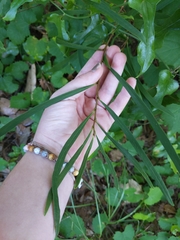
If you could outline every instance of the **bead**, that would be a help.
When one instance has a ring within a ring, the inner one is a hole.
[[[23,147],[23,151],[26,152],[28,151],[28,146],[26,145]]]
[[[73,168],[75,167],[71,167],[69,171],[72,173],[73,173],[75,169]]]
[[[28,145],[28,149],[31,153],[34,149],[34,146],[30,145]]]
[[[51,153],[50,153],[48,157],[49,161],[50,159],[52,161],[57,159],[55,158],[57,158],[55,154]]]
[[[45,158],[48,156],[48,152],[44,150],[41,152],[41,156]]]
[[[40,153],[41,149],[39,147],[35,147],[34,149],[34,153],[38,155]]]
[[[73,174],[75,177],[78,176],[79,172],[77,169],[75,170],[74,170]]]
[[[62,169],[63,168],[64,169],[66,165],[66,163],[63,163]]]

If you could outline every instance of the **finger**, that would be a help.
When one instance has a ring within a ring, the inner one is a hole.
[[[60,95],[71,91],[79,88],[94,84],[99,80],[102,75],[103,71],[102,64],[99,63],[96,67],[96,69],[93,69],[90,71],[77,77],[73,80],[60,89],[55,92],[51,97],[52,98],[56,97]],[[81,91],[83,92],[77,94],[73,96],[68,98],[68,99],[72,99],[74,100],[78,98],[84,91]]]
[[[120,51],[119,47],[118,47],[114,45],[114,46],[109,47],[106,51],[106,56],[109,63],[111,66],[114,56],[116,55],[114,54],[120,53]],[[103,84],[106,78],[109,71],[109,70],[103,63],[103,74],[100,79],[99,82],[100,82],[99,84],[100,88]],[[86,96],[92,98],[90,97],[95,97],[96,93],[96,88],[95,86],[91,88],[86,91]]]
[[[127,104],[130,98],[130,95],[127,90],[123,87],[121,91],[117,96],[116,98],[109,106],[116,114],[117,115],[119,116]],[[127,82],[130,86],[134,89],[136,85],[136,79],[131,77],[131,78],[128,79]]]
[[[102,61],[103,55],[103,51],[105,48],[106,46],[106,49],[110,48],[109,47],[108,45],[107,48],[106,45],[102,45],[98,48],[100,49],[96,51],[87,62],[78,74],[77,77],[85,73],[90,71],[95,65]]]
[[[109,71],[109,72],[104,82],[99,91],[99,97],[103,103],[104,102],[105,104],[109,104],[109,103],[114,95],[115,92],[119,82],[117,78],[115,77],[113,73]],[[113,60],[111,66],[119,75],[121,75],[124,69],[126,61],[126,55],[120,52],[114,55]]]

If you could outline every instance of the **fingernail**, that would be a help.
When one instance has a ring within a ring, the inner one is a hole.
[[[99,68],[101,67],[101,63],[96,64],[94,67],[93,67],[91,71],[95,71]]]

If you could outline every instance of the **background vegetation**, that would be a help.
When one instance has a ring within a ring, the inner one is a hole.
[[[75,190],[59,228],[56,200],[55,196],[56,188],[52,189],[53,194],[49,195],[55,206],[57,239],[99,239],[130,240],[134,239],[147,240],[174,240],[179,239],[180,233],[179,189],[180,153],[179,134],[180,110],[179,74],[180,58],[180,3],[176,0],[67,0],[50,1],[46,0],[0,0],[0,107],[1,111],[0,122],[1,147],[0,170],[1,182],[15,165],[22,155],[22,148],[33,136],[43,109],[54,102],[48,100],[50,96],[56,89],[60,88],[73,79],[95,50],[102,44],[117,44],[127,56],[128,59],[123,78],[111,69],[120,81],[117,94],[123,84],[131,94],[132,99],[121,116],[117,116],[107,108],[110,113],[114,118],[115,122],[99,149],[86,164],[86,170],[83,175],[85,184],[80,190]],[[138,81],[136,91],[129,89],[124,80],[130,76],[137,77]],[[60,168],[63,160],[63,156],[57,161]],[[75,132],[74,137],[78,137],[81,127]],[[62,100],[65,96],[61,96],[54,101]],[[59,175],[59,184],[63,176]],[[62,154],[66,155],[66,148]],[[70,145],[74,139],[69,140]]]

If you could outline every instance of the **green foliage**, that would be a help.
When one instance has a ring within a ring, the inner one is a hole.
[[[162,114],[162,117],[164,121],[164,124],[167,125],[170,130],[174,133],[178,132],[179,134],[180,130],[179,125],[180,118],[180,114],[179,109],[180,105],[178,104],[172,103],[167,106],[167,110],[168,109],[173,113],[170,115],[168,115],[165,113]]]
[[[18,95],[14,96],[12,96],[11,101],[11,107],[19,109],[25,109],[29,107],[31,102],[31,100],[30,93],[18,93]]]
[[[180,151],[179,138],[179,124],[180,120],[179,105],[179,69],[180,65],[179,54],[180,50],[179,9],[179,4],[177,0],[138,0],[120,1],[94,0],[90,1],[84,0],[58,1],[36,0],[1,0],[0,5],[0,89],[10,99],[11,107],[28,111],[12,120],[4,116],[0,116],[0,140],[6,139],[6,134],[30,116],[34,123],[30,126],[34,133],[44,108],[86,89],[84,88],[67,93],[54,99],[48,100],[54,89],[62,87],[76,75],[87,61],[94,51],[102,44],[118,44],[127,55],[128,61],[123,76],[119,76],[114,70],[110,69],[120,82],[117,92],[124,86],[129,92],[133,100],[126,108],[121,118],[104,106],[115,121],[110,133],[105,133],[106,137],[97,151],[88,158],[92,142],[86,153],[83,166],[80,171],[80,178],[86,166],[86,161],[93,158],[91,172],[94,178],[99,178],[106,182],[106,187],[101,197],[96,193],[96,208],[92,221],[93,240],[98,238],[107,239],[173,240],[178,239],[180,220],[178,211],[172,219],[160,216],[154,212],[153,207],[167,200],[172,204],[172,198],[176,200],[175,191],[169,191],[180,187],[179,174],[180,169],[179,158]],[[66,169],[59,176],[59,171],[68,150],[85,125],[81,125],[62,150],[53,175],[53,183],[47,202],[46,211],[53,200],[56,231],[57,236],[59,229],[59,210],[57,188],[65,175],[81,152],[83,147],[77,150]],[[76,214],[68,213],[63,219],[60,226],[60,233],[67,238],[87,238],[84,221]],[[36,67],[36,76],[37,82],[34,90],[30,93],[25,92],[27,73],[32,62]],[[12,163],[0,158],[0,171],[11,168],[21,152],[20,148],[14,146],[9,154]],[[124,80],[131,76],[139,76],[136,92],[132,90]],[[112,162],[110,155],[112,148],[121,151],[123,157]],[[160,228],[159,232],[146,231],[149,227],[149,223],[158,224]],[[136,207],[129,213],[125,208],[129,203]],[[137,186],[130,186],[128,182],[132,178],[137,181]],[[138,188],[138,182],[144,186],[139,192]],[[95,193],[96,187],[92,185],[91,190]],[[148,139],[151,139],[151,146],[148,145]],[[106,207],[101,203],[102,197]],[[120,167],[120,173],[116,172]]]
[[[85,228],[83,220],[78,216],[77,215],[68,213],[68,215],[64,217],[62,221],[61,222],[60,227],[59,229],[61,234],[62,234],[67,238],[76,237],[80,236],[85,235]]]
[[[161,190],[157,187],[153,188],[152,187],[148,193],[148,197],[149,198],[145,199],[144,203],[148,205],[153,205],[161,200],[163,194],[162,194]]]
[[[135,232],[132,225],[127,225],[124,231],[122,232],[116,232],[114,236],[113,237],[114,240],[120,240],[118,239],[125,240],[133,240],[134,238]]]
[[[156,88],[157,88],[157,92],[155,96],[156,101],[160,101],[161,102],[164,96],[168,95],[172,95],[179,87],[179,86],[178,82],[172,79],[172,73],[168,70],[164,70],[159,73],[159,80],[158,84]]]
[[[144,41],[141,41],[138,47],[138,57],[137,59],[141,67],[141,69],[140,74],[141,74],[147,71],[147,70],[151,64],[155,57],[154,46],[155,39],[154,26],[154,21],[156,9],[156,6],[160,0],[147,1],[139,0],[129,0],[129,6],[134,9],[141,14],[142,18],[143,18],[144,22],[142,30],[141,30],[144,37]]]
[[[104,213],[102,214],[98,214],[93,218],[92,227],[94,232],[101,235],[104,229],[105,228],[108,221],[108,218],[106,214]]]

